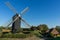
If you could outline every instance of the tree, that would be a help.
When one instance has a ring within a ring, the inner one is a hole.
[[[0,30],[4,29],[6,27],[0,26]]]
[[[60,26],[57,26],[55,27],[58,32],[60,32]]]
[[[32,31],[37,30],[37,27],[35,26],[33,26],[30,28]]]
[[[37,29],[38,27],[38,31],[39,30],[43,33],[47,30],[49,29],[47,25],[45,24],[40,24],[42,25],[38,25]]]

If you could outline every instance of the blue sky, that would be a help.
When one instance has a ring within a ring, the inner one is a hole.
[[[14,14],[15,13],[11,10],[9,10],[11,9],[7,7],[5,3],[5,2],[9,1],[11,4],[16,10],[16,12],[17,10],[19,14],[24,8],[28,6],[29,8],[29,9],[23,16],[24,19],[31,25],[38,26],[36,25],[43,24],[47,24],[49,28],[51,28],[57,26],[57,25],[60,26],[60,0],[0,0],[0,26],[4,24],[4,23],[7,24],[6,22],[11,19]]]

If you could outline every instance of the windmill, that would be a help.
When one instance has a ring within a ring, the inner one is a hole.
[[[16,33],[21,26],[21,21],[23,21],[26,25],[30,27],[30,26],[22,17],[22,16],[29,8],[30,7],[26,7],[23,11],[21,11],[19,15],[18,13],[12,5],[8,2],[4,3],[16,14],[12,17],[12,22],[10,22],[7,26],[7,27],[11,25],[12,23],[12,33]]]

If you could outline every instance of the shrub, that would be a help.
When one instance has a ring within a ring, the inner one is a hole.
[[[60,37],[60,33],[59,35],[56,36],[59,37]]]
[[[11,33],[7,33],[5,34],[4,34],[0,37],[5,38],[24,38],[32,36],[31,34],[26,34],[20,33],[22,34],[18,33],[13,34]]]
[[[50,33],[50,37],[53,37],[54,39],[54,34]]]
[[[12,37],[12,33],[5,33],[7,34],[2,34],[1,38],[2,37],[3,38],[11,38]]]
[[[26,35],[24,34],[20,34],[16,33],[18,34],[13,34],[13,38],[26,38]]]
[[[0,38],[2,36],[2,32],[0,32]]]
[[[36,31],[31,32],[38,37],[42,36],[39,32],[38,30],[34,30]]]

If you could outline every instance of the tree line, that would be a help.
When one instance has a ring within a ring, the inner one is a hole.
[[[34,31],[35,30],[39,30],[43,33],[47,30],[51,29],[47,26],[49,25],[43,24],[41,24],[37,26],[32,26],[29,28],[22,28],[22,29]],[[55,28],[59,33],[60,31],[60,26],[56,26]],[[0,26],[0,30],[5,29],[7,27]],[[11,30],[13,28],[9,27],[7,28]]]

